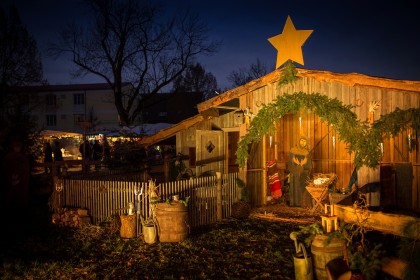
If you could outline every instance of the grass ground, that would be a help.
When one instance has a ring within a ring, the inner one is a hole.
[[[0,270],[1,279],[295,279],[293,256],[295,251],[294,243],[290,238],[290,233],[318,220],[320,216],[312,215],[307,209],[289,207],[282,205],[273,205],[255,209],[248,219],[230,219],[214,224],[191,229],[187,239],[178,243],[162,243],[148,244],[143,241],[142,236],[126,240],[120,237],[118,228],[112,227],[88,226],[82,229],[63,228],[50,223],[51,215],[41,199],[40,205],[28,211],[27,215],[14,224],[5,224],[2,228],[4,236],[1,240],[0,259],[1,263]]]

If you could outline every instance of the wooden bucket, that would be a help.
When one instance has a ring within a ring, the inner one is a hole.
[[[334,259],[339,258],[343,258],[345,250],[345,239],[333,237],[329,241],[329,237],[324,235],[316,235],[311,245],[311,250],[315,275],[317,280],[328,280],[328,275],[326,269],[327,263]]]
[[[184,204],[174,201],[170,203],[159,203],[156,208],[156,216],[158,228],[158,236],[160,242],[178,242],[182,241],[187,238],[188,232],[188,213],[187,209]]]
[[[137,234],[136,229],[136,215],[121,215],[120,217],[121,221],[120,236],[123,238],[135,238]]]

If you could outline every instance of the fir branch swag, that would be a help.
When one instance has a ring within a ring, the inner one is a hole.
[[[349,152],[353,152],[362,147],[359,143],[361,138],[366,138],[369,128],[367,124],[359,122],[356,114],[351,110],[355,107],[351,105],[344,105],[337,98],[332,99],[318,93],[312,94],[308,94],[301,92],[291,94],[287,94],[277,97],[271,104],[263,104],[263,107],[253,119],[247,134],[239,142],[237,153],[237,162],[241,167],[245,167],[245,161],[248,156],[248,145],[254,141],[258,141],[266,134],[275,131],[275,124],[279,122],[281,117],[289,113],[298,114],[301,109],[311,110],[320,117],[322,121],[329,122],[340,135],[340,139],[349,145]],[[355,160],[360,166],[364,163],[371,164],[370,158],[374,158],[373,165],[380,159],[380,148],[374,151],[373,156],[368,156],[363,152],[356,155],[357,159]]]
[[[324,121],[331,125],[340,136],[341,140],[348,145],[348,152],[355,152],[354,163],[357,169],[363,166],[374,168],[379,166],[382,154],[381,145],[383,141],[383,137],[388,137],[395,136],[399,133],[409,128],[415,129],[415,136],[420,129],[420,108],[411,108],[406,110],[402,110],[398,108],[393,112],[382,116],[370,126],[367,121],[361,121],[357,119],[357,115],[352,111],[354,105],[345,105],[336,98],[332,99],[319,93],[309,94],[300,92],[292,94],[287,94],[278,97],[271,104],[263,104],[262,108],[252,120],[247,134],[241,138],[238,144],[238,148],[236,154],[237,158],[237,162],[242,169],[245,165],[245,162],[248,157],[248,146],[253,142],[258,142],[264,135],[275,132],[275,126],[280,120],[279,118],[287,114],[298,114],[300,110],[304,109],[313,111],[317,115]],[[413,138],[417,141],[416,137]]]

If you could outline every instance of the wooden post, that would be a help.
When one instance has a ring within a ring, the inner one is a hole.
[[[217,184],[217,200],[216,204],[217,206],[217,221],[221,221],[222,219],[222,185],[221,172],[216,172]]]
[[[270,195],[271,197],[271,192],[267,193],[268,180],[267,177],[268,176],[267,169],[268,171],[267,162],[267,155],[266,140],[266,136],[264,135],[262,139],[262,163],[262,186],[263,184],[262,193],[262,201],[259,202],[263,205],[266,205],[267,203],[267,195]]]
[[[165,154],[164,159],[164,176],[165,182],[169,182],[169,175],[170,163],[171,159],[169,155]]]

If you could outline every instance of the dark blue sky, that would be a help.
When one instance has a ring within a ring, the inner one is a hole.
[[[241,68],[247,68],[258,59],[270,69],[274,69],[277,53],[276,49],[268,42],[268,38],[281,34],[288,15],[290,15],[296,29],[314,30],[303,47],[304,66],[296,65],[307,69],[322,70],[343,73],[353,72],[387,78],[411,80],[420,80],[420,9],[413,3],[417,1],[338,0],[259,0],[167,0],[170,9],[176,11],[181,8],[189,7],[193,11],[198,13],[208,25],[210,38],[223,41],[220,51],[216,55],[200,59],[200,63],[217,78],[219,86],[222,90],[230,86],[226,78],[231,71]],[[67,60],[54,61],[44,55],[49,42],[54,40],[60,27],[68,21],[84,17],[77,0],[61,0],[57,1],[39,0],[4,0],[1,5],[6,9],[11,2],[15,2],[19,10],[22,20],[38,43],[38,47],[43,54],[44,74],[51,84],[81,83],[88,82],[104,82],[95,77],[73,80],[69,74],[71,62]]]

